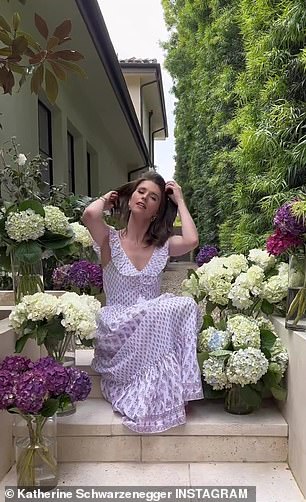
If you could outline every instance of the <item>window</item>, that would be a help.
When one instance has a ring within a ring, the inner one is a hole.
[[[50,186],[53,182],[53,175],[52,152],[52,129],[51,112],[42,102],[38,101],[38,123],[39,145],[39,151],[42,157],[48,159],[48,167],[42,166],[42,179]]]
[[[87,150],[87,192],[88,196],[91,196],[92,192],[91,187],[91,156],[89,152]]]
[[[67,132],[67,136],[68,156],[68,186],[69,192],[75,193],[75,169],[74,148],[74,139],[73,135],[69,132]]]

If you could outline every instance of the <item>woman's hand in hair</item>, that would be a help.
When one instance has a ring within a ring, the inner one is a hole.
[[[168,181],[165,186],[165,190],[169,198],[177,205],[178,205],[180,201],[184,200],[181,187],[174,181]]]
[[[105,194],[100,197],[102,200],[103,198],[105,202],[104,205],[104,209],[109,210],[113,208],[118,198],[118,192],[114,191],[111,191]]]

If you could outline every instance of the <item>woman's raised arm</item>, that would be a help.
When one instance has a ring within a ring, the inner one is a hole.
[[[171,236],[169,239],[169,256],[180,256],[196,248],[199,242],[197,229],[184,200],[181,188],[175,181],[170,181],[166,183],[166,192],[168,192],[168,196],[177,204],[182,226],[182,236]]]
[[[109,235],[109,227],[105,221],[103,217],[103,211],[111,209],[115,203],[118,197],[117,191],[110,191],[95,201],[90,204],[84,211],[81,219],[84,224],[88,229],[94,241],[101,247]]]

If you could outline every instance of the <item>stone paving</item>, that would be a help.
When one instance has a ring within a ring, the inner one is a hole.
[[[198,266],[193,262],[169,262],[166,267],[163,273],[161,291],[161,293],[170,292],[168,293],[173,293],[177,295],[181,295],[181,284],[183,280],[187,278],[188,269],[193,268],[194,270]]]

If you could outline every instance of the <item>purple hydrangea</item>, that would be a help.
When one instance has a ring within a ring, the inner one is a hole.
[[[52,281],[55,287],[59,289],[68,287],[69,277],[69,271],[71,266],[69,263],[68,265],[64,265],[55,269],[53,272],[52,277]]]
[[[216,247],[212,245],[205,245],[205,246],[201,248],[196,257],[195,260],[198,266],[200,266],[204,264],[204,263],[208,263],[213,257],[218,256],[218,251]]]
[[[16,373],[13,373],[5,369],[1,369],[0,372],[0,409],[6,409],[9,407],[14,406],[15,402],[16,394]]]
[[[103,284],[103,279],[102,270],[101,266],[93,263],[86,260],[81,260],[73,263],[70,268],[69,273],[69,281],[70,285],[82,289],[90,287],[96,287],[102,290]]]
[[[72,402],[86,399],[91,389],[91,382],[87,373],[74,368],[68,368],[62,365],[49,356],[42,358],[35,362],[20,356],[9,356],[1,363],[0,374],[0,409],[9,409],[13,407],[18,408],[21,413],[28,414],[36,414],[40,412],[44,405],[45,401],[51,397],[57,397],[67,394],[70,398]]]
[[[91,390],[91,381],[89,376],[86,372],[79,370],[75,368],[68,368],[70,380],[68,385],[66,389],[66,392],[70,398],[72,402],[85,400],[89,394]]]
[[[295,201],[288,202],[282,205],[276,212],[274,219],[274,225],[284,234],[300,235],[306,232],[306,228],[302,218],[298,218],[292,213],[291,208]]]
[[[47,396],[47,390],[46,379],[44,375],[42,370],[35,369],[29,370],[20,376],[17,384],[16,397],[16,406],[24,413],[30,413],[34,414],[39,412],[43,406],[44,401]]]
[[[52,368],[48,368],[45,375],[46,377],[47,388],[52,396],[56,397],[64,393],[66,393],[66,389],[69,383],[69,375],[66,368],[59,364]]]
[[[33,364],[33,369],[37,369],[42,371],[46,379],[46,386],[48,391],[52,396],[56,397],[66,392],[66,388],[69,382],[69,375],[66,368],[56,361],[50,356],[42,358]]]
[[[77,287],[78,288],[83,289],[95,287],[101,290],[103,287],[103,275],[101,266],[85,260],[79,260],[70,265],[65,265],[54,270],[52,277],[53,283],[56,287],[61,288]]]
[[[23,356],[6,356],[4,360],[0,364],[0,369],[5,370],[7,370],[11,372],[21,373],[29,369],[31,362],[31,360]]]

